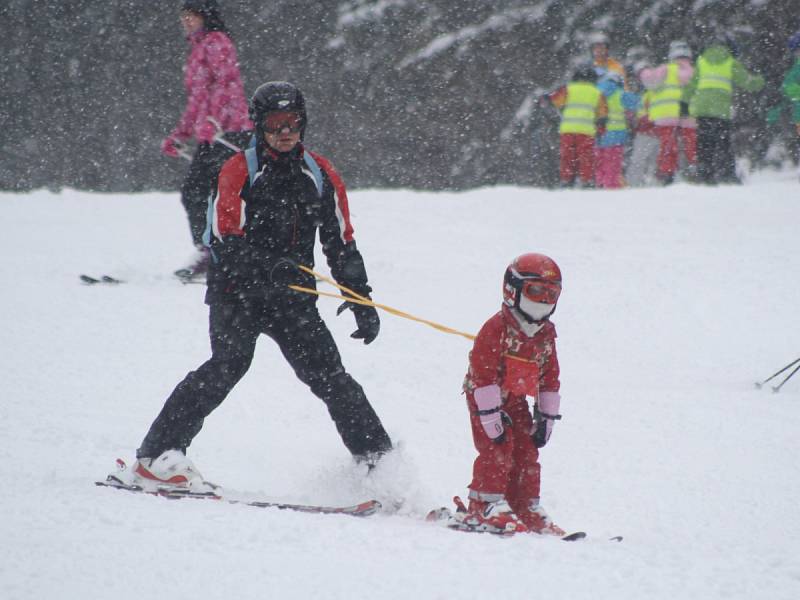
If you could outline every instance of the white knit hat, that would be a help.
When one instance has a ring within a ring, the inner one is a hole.
[[[690,47],[685,41],[679,40],[675,40],[670,43],[668,57],[670,61],[678,58],[692,58],[692,53]]]

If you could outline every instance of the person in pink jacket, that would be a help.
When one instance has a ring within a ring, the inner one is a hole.
[[[696,122],[688,113],[688,106],[683,100],[683,89],[691,80],[694,73],[691,50],[685,41],[672,41],[669,48],[668,62],[655,67],[643,69],[640,74],[640,80],[650,93],[648,116],[655,126],[654,131],[660,142],[660,147],[657,162],[657,178],[662,184],[667,185],[673,182],[679,166],[679,139],[682,144],[685,157],[690,169],[694,169],[696,164]]]
[[[192,240],[197,252],[190,265],[175,272],[176,276],[186,281],[205,276],[210,255],[202,240],[205,229],[209,198],[215,188],[218,173],[223,163],[240,148],[248,143],[253,125],[248,117],[248,104],[245,96],[235,48],[227,32],[216,0],[184,0],[180,20],[191,47],[184,71],[187,103],[179,122],[160,147],[164,154],[171,157],[186,156],[185,145],[193,139],[196,145],[189,168],[181,187],[181,198],[188,217]]]

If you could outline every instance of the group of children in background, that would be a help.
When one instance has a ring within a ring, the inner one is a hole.
[[[654,182],[664,185],[673,183],[682,163],[684,177],[690,181],[709,184],[739,183],[731,142],[734,89],[755,93],[765,86],[765,78],[747,70],[737,58],[738,50],[732,39],[724,35],[709,36],[696,62],[688,42],[677,40],[670,42],[666,62],[653,66],[641,61],[634,64],[630,77],[619,62],[609,57],[609,44],[606,35],[597,34],[591,39],[592,63],[579,66],[574,72],[569,83],[540,98],[540,104],[553,104],[560,112],[560,182],[562,187],[576,187],[613,189],[645,182],[638,171],[647,171],[649,162],[655,162]],[[782,83],[787,105],[793,106],[793,118],[800,137],[800,35],[799,31],[788,40],[788,47],[796,62]],[[632,134],[636,137],[629,160],[631,173],[625,173],[625,156]],[[655,158],[647,156],[648,146],[658,148]]]

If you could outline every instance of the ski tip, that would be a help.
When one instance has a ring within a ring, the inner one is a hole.
[[[619,535],[618,536],[614,536],[610,538],[609,537],[609,541],[620,542],[624,540],[623,536]]]
[[[361,512],[372,511],[373,513],[381,510],[382,506],[381,502],[373,499],[362,503],[357,506],[358,511]]]
[[[586,532],[579,531],[573,533],[562,536],[561,539],[563,541],[576,541],[585,539],[587,536]]]

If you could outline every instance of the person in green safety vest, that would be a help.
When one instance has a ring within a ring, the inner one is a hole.
[[[696,120],[688,115],[688,106],[682,100],[684,88],[689,84],[694,74],[691,50],[687,43],[681,40],[676,40],[670,43],[667,62],[656,67],[643,69],[640,75],[640,80],[650,93],[650,100],[648,112],[649,119],[654,123],[654,132],[659,140],[659,153],[657,159],[657,179],[663,186],[673,183],[679,165],[679,146],[681,141],[688,166],[694,171],[696,162]]]
[[[594,187],[595,163],[595,139],[597,131],[596,124],[599,111],[605,111],[606,104],[602,94],[597,87],[597,73],[591,65],[584,65],[577,68],[569,84],[541,98],[552,103],[555,107],[561,110],[561,121],[559,129],[560,139],[560,187]]]
[[[794,56],[795,62],[784,78],[782,86],[783,93],[792,104],[792,119],[795,126],[798,137],[800,143],[800,30],[790,37],[788,43],[788,47]]]
[[[724,36],[713,36],[697,61],[694,77],[684,91],[683,100],[689,104],[689,114],[697,119],[697,142],[698,180],[703,183],[740,183],[735,168],[735,159],[731,144],[733,90],[737,88],[752,92],[762,90],[765,82],[762,76],[749,72],[731,52],[733,42]]]
[[[792,159],[795,164],[800,160],[800,31],[796,31],[787,41],[787,47],[794,62],[784,77],[781,88],[784,97],[781,102],[770,109],[767,114],[767,124],[771,126],[779,125],[785,112],[789,112],[790,120],[796,132],[797,136],[790,150]]]

